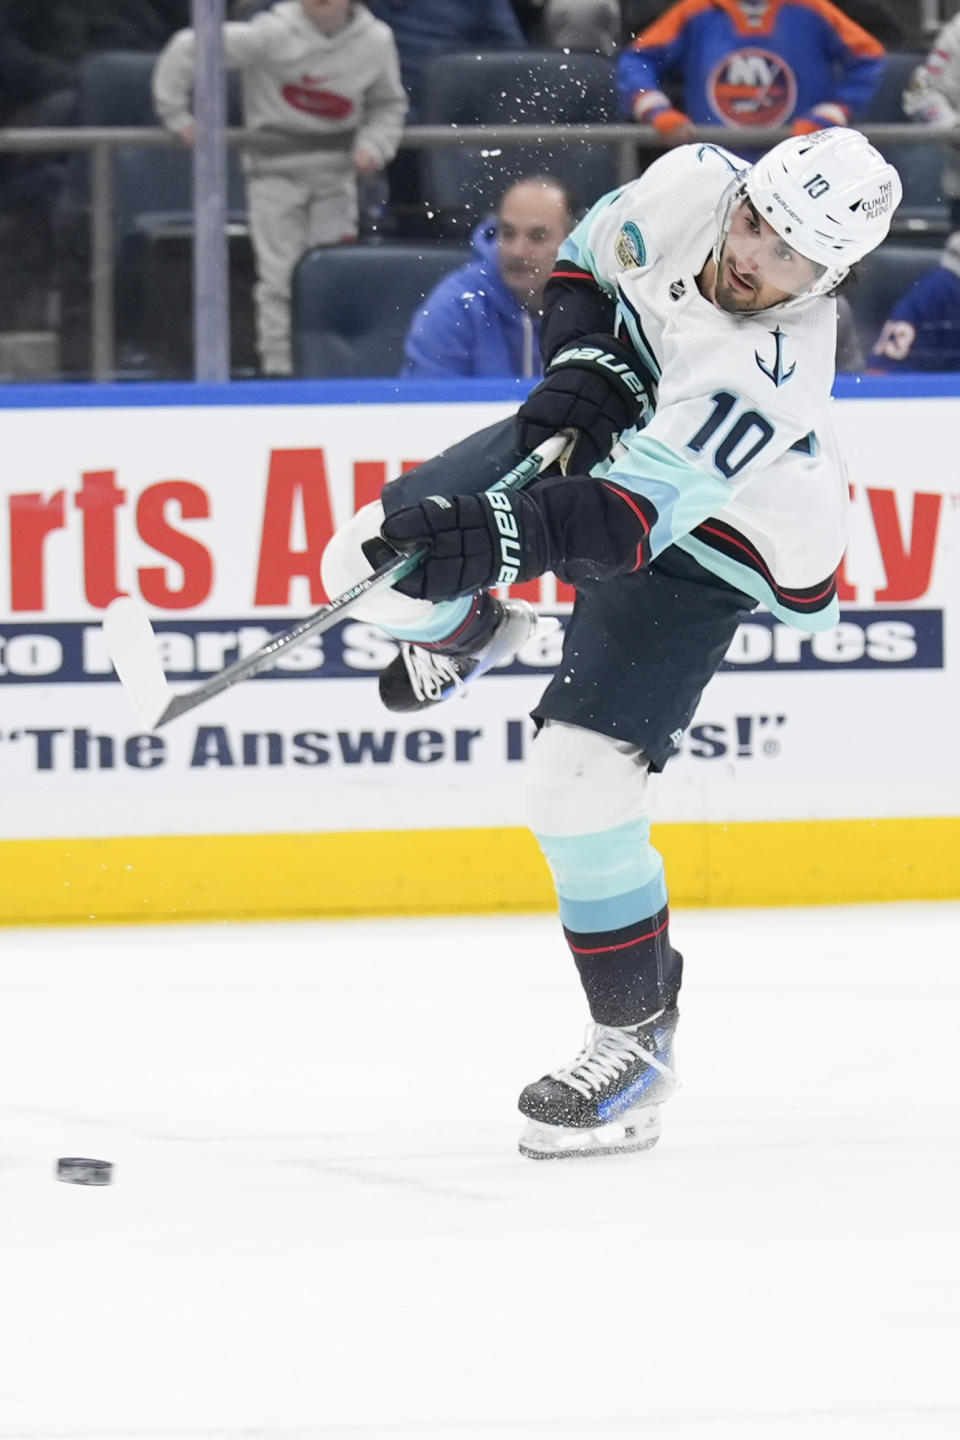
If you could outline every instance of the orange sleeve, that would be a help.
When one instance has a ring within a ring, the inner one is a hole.
[[[886,55],[885,47],[852,19],[827,0],[794,0],[794,3],[800,4],[820,15],[837,33],[840,40],[857,56],[864,59],[880,59]]]
[[[712,8],[711,0],[680,0],[669,8],[659,18],[655,20],[631,42],[631,48],[646,48],[650,46],[664,46],[673,44],[682,31],[693,17]]]

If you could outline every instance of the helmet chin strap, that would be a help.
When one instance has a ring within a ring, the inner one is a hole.
[[[716,234],[713,247],[713,258],[719,271],[719,269],[733,211],[738,204],[746,197],[746,170],[741,170],[733,180],[721,197],[715,213],[717,224]]]

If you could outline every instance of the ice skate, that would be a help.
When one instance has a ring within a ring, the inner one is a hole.
[[[638,1026],[625,1028],[597,1025],[590,1027],[583,1051],[570,1063],[523,1089],[518,1106],[528,1122],[519,1140],[520,1153],[532,1159],[586,1157],[651,1149],[660,1136],[659,1106],[678,1084],[673,1068],[673,1036],[679,1016],[676,1008],[662,1010]]]
[[[387,709],[398,712],[421,710],[441,702],[496,665],[510,661],[537,631],[542,619],[532,606],[522,601],[501,602],[490,598],[489,622],[480,635],[473,634],[468,651],[460,649],[454,644],[435,647],[402,642],[399,654],[381,674],[379,684],[380,698]]]

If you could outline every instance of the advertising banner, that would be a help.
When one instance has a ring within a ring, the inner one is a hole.
[[[317,563],[331,532],[392,475],[508,412],[512,403],[317,403],[6,410],[1,545],[10,562],[0,598],[2,836],[168,834],[516,824],[517,769],[532,738],[528,713],[558,655],[559,637],[529,647],[518,663],[492,675],[463,698],[416,717],[391,716],[378,702],[375,675],[396,652],[376,628],[351,620],[286,655],[273,673],[242,684],[154,735],[144,734],[113,675],[99,624],[104,608],[119,592],[140,596],[151,609],[173,687],[189,688],[324,601]],[[956,814],[960,793],[955,768],[944,764],[958,707],[956,628],[960,480],[954,474],[960,398],[838,401],[837,419],[850,463],[854,527],[841,585],[842,621],[834,631],[807,636],[758,611],[741,629],[656,793],[657,814],[672,822]],[[563,620],[571,597],[549,577],[525,590]]]
[[[145,734],[112,672],[100,624],[104,608],[121,592],[140,597],[150,609],[172,687],[187,690],[324,602],[318,562],[332,531],[397,473],[514,409],[514,388],[423,387],[409,403],[395,386],[375,383],[297,388],[272,404],[269,385],[184,399],[186,387],[165,387],[112,404],[27,404],[3,408],[4,463],[0,485],[0,549],[8,561],[0,581],[0,842],[40,842],[78,837],[313,836],[343,832],[428,832],[522,826],[520,771],[534,734],[528,715],[558,658],[562,632],[527,647],[516,663],[489,675],[466,695],[420,715],[390,715],[378,701],[376,676],[396,651],[381,631],[353,618],[285,655],[274,671],[239,685],[153,734]],[[960,779],[949,760],[960,699],[957,644],[960,396],[868,396],[836,402],[836,420],[849,462],[853,529],[841,580],[842,622],[832,631],[808,636],[758,611],[740,629],[666,772],[651,786],[654,818],[667,825],[936,819],[960,814]],[[520,590],[565,623],[573,593],[547,576]]]

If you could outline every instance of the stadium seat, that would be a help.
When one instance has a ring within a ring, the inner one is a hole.
[[[882,144],[878,147],[901,174],[905,197],[892,223],[892,233],[898,237],[926,237],[939,241],[950,231],[949,206],[943,193],[942,182],[945,154],[942,141],[932,139]],[[878,90],[856,122],[862,125],[909,122],[902,108],[902,93],[913,71],[923,58],[923,54],[912,52],[890,52],[887,57],[887,68]],[[917,126],[919,135],[924,127]]]
[[[78,100],[78,124],[85,126],[155,126],[159,123],[153,105],[151,85],[152,74],[157,56],[152,53],[125,51],[105,51],[86,56],[80,64]],[[227,78],[228,123],[233,126],[242,124],[239,81],[237,72],[229,72]]]
[[[79,67],[78,125],[89,127],[158,127],[159,123],[153,106],[151,79],[157,55],[141,52],[107,51],[86,56]],[[161,151],[134,147],[133,152],[143,167],[156,170],[158,188],[167,194],[175,191],[179,198],[173,208],[188,210],[192,205],[189,157],[184,150]],[[85,153],[77,152],[72,159],[67,177],[68,203],[70,207],[84,207],[89,199],[88,161]],[[242,125],[239,85],[236,72],[228,74],[228,123],[233,126]],[[230,151],[230,165],[238,172],[236,152]],[[177,169],[182,173],[178,182],[172,180]],[[151,210],[163,209],[166,205],[152,205]],[[169,161],[172,154],[177,156],[176,162]],[[157,164],[159,156],[167,157]]]
[[[148,212],[137,219],[137,239],[140,250],[135,273],[139,280],[138,313],[139,345],[131,355],[129,347],[121,356],[127,367],[152,378],[190,379],[194,373],[193,317],[193,216],[188,214],[179,225],[169,213],[158,217],[157,225]],[[246,226],[228,224],[226,236],[228,251],[228,295],[230,338],[230,371],[233,378],[250,378],[258,373],[254,331],[253,292],[256,278],[252,250]]]
[[[919,52],[900,52],[892,51],[887,53],[885,71],[876,92],[863,110],[858,113],[855,123],[861,124],[880,123],[902,123],[906,119],[902,106],[902,94],[914,70],[924,60],[924,54]]]
[[[153,105],[151,79],[157,56],[149,53],[112,51],[89,55],[81,63],[78,105],[78,123],[83,126],[106,127],[130,126],[156,128],[159,124]],[[135,217],[142,212],[177,212],[179,216],[192,209],[192,177],[190,153],[180,148],[154,149],[131,146],[114,150],[115,221],[118,239],[133,232]],[[244,208],[242,176],[237,152],[232,148],[228,154],[228,206],[235,210]],[[237,75],[232,71],[228,76],[228,124],[242,124]],[[82,168],[70,178],[69,187],[76,199],[87,199],[86,157],[81,155]]]
[[[303,256],[294,273],[292,293],[292,330],[295,374],[314,377],[394,376],[403,367],[403,340],[414,312],[440,278],[467,260],[470,251],[460,246],[412,244],[327,246],[314,247]]]
[[[879,147],[899,172],[903,186],[903,200],[893,219],[890,232],[898,239],[906,241],[913,236],[919,242],[925,237],[939,244],[951,231],[949,202],[943,191],[943,172],[946,158],[944,145],[940,141],[931,139],[926,141],[902,142]]]
[[[618,183],[615,147],[577,142],[569,145],[550,143],[550,127],[559,124],[605,123],[618,117],[612,60],[593,54],[530,51],[477,53],[473,51],[434,57],[425,68],[424,123],[448,125],[486,125],[534,124],[542,127],[544,142],[515,146],[436,146],[423,151],[422,182],[424,201],[443,216],[458,217],[462,226],[480,220],[493,209],[503,189],[522,174],[549,172],[568,184],[585,206]]]
[[[149,215],[152,227],[156,228],[160,216],[169,215],[172,224],[179,226],[193,214],[192,155],[180,149],[162,149],[146,152],[136,145],[118,147],[114,152],[114,229],[118,245],[138,231],[140,218]],[[237,223],[244,220],[246,209],[243,175],[236,152],[229,152],[227,169],[227,208],[231,222]]]
[[[145,222],[153,239],[166,221],[179,238],[192,216],[192,155],[180,146],[157,148],[124,145],[113,150],[116,339],[121,372],[136,373],[147,360],[149,349],[144,333],[143,230]],[[64,189],[57,206],[57,242],[60,262],[65,369],[83,373],[89,361],[89,162],[86,153],[76,152],[67,164]],[[80,64],[78,123],[83,126],[156,128],[159,123],[153,107],[151,79],[157,55],[142,52],[108,51],[87,56]],[[227,202],[231,224],[245,224],[246,204],[239,153],[232,147],[227,154]],[[240,93],[236,73],[228,74],[228,121],[232,126],[241,123]]]
[[[857,268],[857,283],[844,292],[849,298],[859,336],[867,356],[894,304],[926,270],[938,262],[938,253],[926,244],[893,244],[888,242],[866,257]]]

